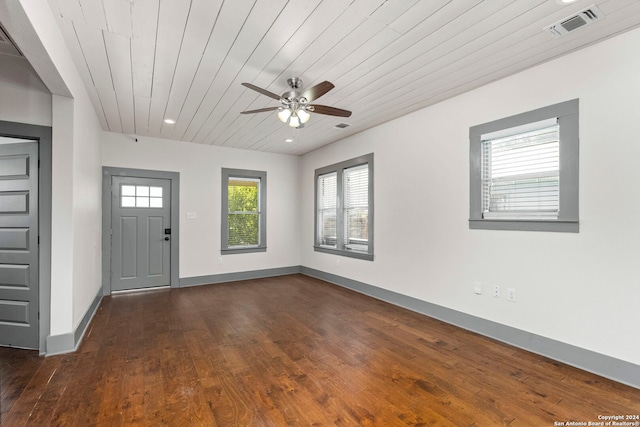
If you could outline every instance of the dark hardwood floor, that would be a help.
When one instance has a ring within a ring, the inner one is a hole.
[[[391,426],[552,426],[569,421],[597,422],[599,415],[640,415],[640,391],[463,330],[429,318],[302,275],[108,297],[104,299],[77,353],[41,358],[34,352],[0,348],[0,418],[2,426],[118,426],[122,425],[219,426],[351,426],[368,425]]]

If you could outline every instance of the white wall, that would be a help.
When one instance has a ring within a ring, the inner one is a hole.
[[[634,363],[640,365],[640,341],[636,340],[640,294],[640,227],[637,220],[640,209],[640,102],[640,57],[636,52],[640,42],[640,30],[635,30],[351,137],[303,156],[301,167],[302,221],[302,264],[407,295]],[[469,202],[469,127],[574,98],[580,98],[580,234],[472,230],[468,228]],[[375,260],[371,262],[341,257],[339,267],[336,256],[313,252],[313,169],[371,152],[375,153]],[[483,282],[484,294],[476,297],[471,290],[473,281]],[[517,302],[506,302],[506,287],[517,289]],[[491,297],[491,286],[500,285],[504,293],[501,299]]]
[[[103,165],[107,166],[180,172],[180,277],[184,278],[300,265],[299,245],[298,186],[297,180],[299,157],[273,154],[145,137],[138,137],[139,142],[135,142],[133,136],[103,132]],[[222,167],[267,171],[267,252],[220,256],[221,240],[221,171]],[[186,212],[196,212],[197,219],[186,220]]]
[[[29,64],[26,59],[0,54],[0,120],[46,126],[52,126],[52,103],[51,94],[40,80]]]
[[[84,92],[83,95],[74,95],[73,176],[73,244],[74,251],[73,266],[73,328],[75,329],[102,288],[102,264],[101,253],[102,231],[102,175],[101,128],[89,97]],[[84,91],[82,82],[78,81],[79,87]]]

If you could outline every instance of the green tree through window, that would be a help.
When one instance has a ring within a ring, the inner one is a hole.
[[[259,202],[259,188],[260,180],[247,178],[230,178],[228,182],[228,225],[229,229],[228,242],[228,247],[245,246],[254,246],[259,245],[260,227]]]
[[[256,252],[267,252],[267,171],[222,168],[221,193],[221,254],[232,254]]]

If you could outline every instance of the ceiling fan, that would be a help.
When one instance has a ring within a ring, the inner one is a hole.
[[[301,92],[302,81],[298,77],[294,77],[287,80],[290,90],[284,93],[280,96],[271,92],[249,83],[242,83],[242,85],[269,97],[278,100],[281,105],[277,107],[270,107],[254,110],[242,111],[241,114],[250,114],[278,110],[278,117],[283,122],[294,128],[300,128],[309,120],[311,112],[320,114],[343,117],[351,117],[351,111],[329,106],[314,104],[311,103],[334,88],[333,84],[327,81],[322,82]]]

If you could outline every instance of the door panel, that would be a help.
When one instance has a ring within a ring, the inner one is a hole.
[[[1,194],[0,195],[0,213],[11,214],[28,214],[28,192],[6,192]]]
[[[29,177],[29,162],[30,158],[29,154],[9,155],[4,154],[0,159],[0,178],[5,179],[24,179]],[[9,145],[5,145],[5,147],[9,147]],[[16,145],[10,145],[14,147]]]
[[[170,211],[171,200],[170,187],[170,180],[166,179],[145,178],[114,176],[112,180],[112,198],[111,291],[128,290],[170,285],[170,233],[164,233],[171,228]]]
[[[38,315],[39,305],[38,270],[38,142],[22,142],[20,143],[0,144],[0,345],[34,349],[39,347],[39,335]]]
[[[29,322],[29,303],[24,301],[14,301],[0,300],[0,322],[23,326],[28,326]]]
[[[30,282],[29,284],[30,269],[28,265],[0,264],[0,287],[9,288],[20,288],[25,289],[29,288]]]
[[[119,231],[120,241],[120,253],[121,273],[121,278],[136,278],[137,274],[137,222],[138,218],[134,216],[128,217],[121,217],[120,220],[121,227]]]
[[[5,228],[0,230],[0,250],[10,250],[16,252],[28,252],[29,248],[29,228]]]
[[[153,243],[160,241],[164,238],[163,227],[163,217],[159,216],[154,217],[149,217],[147,222],[148,232],[148,274],[151,276],[155,276],[162,275],[164,271],[163,259],[164,245],[162,244],[158,245]]]

